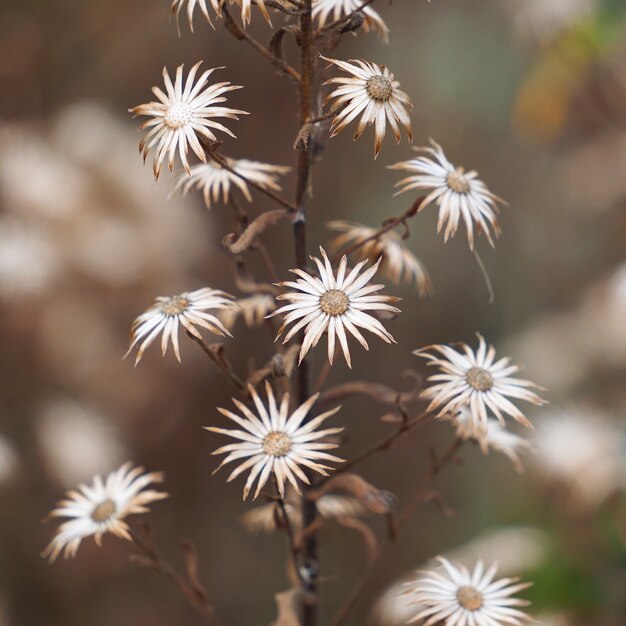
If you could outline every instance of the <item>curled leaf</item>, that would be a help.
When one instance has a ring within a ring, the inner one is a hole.
[[[243,233],[237,237],[234,233],[227,235],[223,241],[224,245],[234,254],[241,254],[251,246],[256,238],[265,231],[268,227],[274,225],[289,215],[285,209],[277,209],[275,210],[267,211],[263,213],[250,223]]]
[[[379,550],[379,545],[378,540],[375,534],[369,526],[360,520],[348,517],[340,517],[336,519],[337,523],[348,529],[355,531],[360,535],[364,543],[369,560],[374,560],[378,554]]]
[[[359,475],[350,473],[336,475],[323,484],[321,488],[308,492],[308,497],[315,500],[319,498],[330,491],[344,491],[356,497],[366,510],[379,515],[386,515],[392,512],[394,508],[396,499],[395,495],[388,491],[378,489],[369,483]]]
[[[314,601],[312,595],[301,589],[294,588],[274,594],[277,607],[278,615],[277,619],[270,626],[300,626],[299,613],[300,605]]]

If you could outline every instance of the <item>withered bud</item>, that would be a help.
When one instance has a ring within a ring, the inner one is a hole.
[[[358,11],[351,14],[350,19],[340,28],[340,33],[354,32],[358,30],[363,24],[365,20],[365,15],[362,11]]]

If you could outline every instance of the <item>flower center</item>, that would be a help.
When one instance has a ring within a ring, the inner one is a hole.
[[[482,368],[476,367],[472,367],[466,374],[466,380],[468,384],[476,390],[484,392],[489,390],[493,387],[494,381],[493,377],[490,372]]]
[[[346,312],[349,306],[349,298],[342,290],[332,289],[325,292],[320,298],[320,307],[324,313],[334,316],[341,315]]]
[[[174,296],[176,297],[169,298],[161,303],[160,302],[159,308],[161,312],[165,315],[170,316],[176,316],[182,314],[187,308],[189,304],[189,300],[182,296]]]
[[[467,194],[470,190],[470,184],[468,180],[464,174],[464,169],[460,167],[454,171],[449,173],[447,177],[447,186],[453,191],[457,193],[463,194]]]
[[[473,587],[469,586],[463,586],[458,589],[457,598],[462,607],[470,611],[475,611],[480,609],[483,605],[483,597],[482,593]]]
[[[283,457],[289,452],[292,446],[292,442],[289,436],[282,432],[274,431],[265,436],[262,443],[263,449],[266,454],[276,457]]]
[[[167,110],[164,118],[165,124],[171,128],[176,129],[188,124],[191,120],[192,114],[192,110],[188,103],[179,101],[171,104]]]
[[[369,78],[366,82],[366,91],[371,98],[380,102],[386,102],[391,96],[393,92],[393,87],[391,82],[387,77],[380,75],[376,75]]]
[[[90,515],[92,520],[97,523],[102,523],[110,519],[116,511],[116,505],[111,499],[107,499],[102,502],[94,507]]]

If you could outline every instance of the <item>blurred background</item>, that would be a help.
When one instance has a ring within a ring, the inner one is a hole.
[[[214,406],[227,406],[232,393],[197,346],[182,336],[182,365],[152,346],[137,369],[124,355],[131,321],[157,297],[208,286],[233,291],[233,270],[220,239],[234,228],[230,211],[219,205],[208,211],[199,195],[168,197],[175,179],[166,172],[157,184],[137,153],[138,132],[126,109],[151,99],[150,86],[161,84],[161,69],[204,59],[207,66],[227,65],[218,77],[246,87],[230,96],[229,103],[252,113],[231,126],[239,137],[224,144],[223,153],[287,166],[294,163],[293,140],[298,130],[293,88],[218,22],[214,32],[197,12],[194,35],[182,18],[180,39],[166,0],[79,2],[72,0],[3,0],[0,10],[0,477],[0,625],[5,626],[158,626],[202,623],[165,580],[128,562],[131,545],[107,536],[102,550],[86,539],[75,560],[48,564],[40,556],[56,527],[41,522],[65,490],[130,460],[164,472],[171,498],[153,506],[149,520],[165,556],[181,566],[180,536],[197,544],[203,580],[228,626],[268,624],[276,617],[274,594],[287,588],[284,535],[247,534],[238,519],[254,505],[241,502],[241,485],[210,474],[218,463],[209,453],[222,441],[200,427],[222,421]],[[411,388],[400,372],[425,370],[410,351],[434,342],[475,341],[476,330],[526,368],[523,375],[547,388],[548,407],[528,412],[537,429],[521,475],[502,454],[485,456],[470,443],[461,450],[462,465],[448,468],[436,485],[455,515],[445,515],[432,503],[421,505],[412,523],[389,551],[347,624],[396,625],[407,619],[394,585],[437,554],[451,554],[472,566],[479,553],[536,584],[526,593],[541,624],[626,626],[626,4],[619,0],[396,0],[391,6],[381,0],[374,4],[391,29],[390,45],[382,45],[373,33],[346,36],[334,56],[363,58],[388,65],[416,104],[412,116],[416,146],[435,138],[453,162],[478,171],[490,189],[511,204],[502,213],[503,234],[492,251],[481,237],[479,249],[495,289],[493,304],[462,232],[446,245],[436,233],[436,209],[427,210],[412,220],[408,246],[429,270],[435,294],[420,299],[412,286],[389,286],[387,292],[403,296],[402,315],[386,323],[399,345],[376,344],[367,355],[354,346],[354,372],[337,362],[327,381],[328,386],[353,378],[380,381],[398,390]],[[354,219],[371,226],[404,211],[413,200],[408,194],[392,197],[398,175],[384,166],[412,157],[410,147],[387,138],[377,162],[372,160],[371,130],[354,144],[349,130],[330,141],[316,170],[309,231],[311,252],[333,236],[324,225],[328,219]],[[450,424],[438,421],[407,436],[389,453],[362,466],[363,476],[407,502],[428,471],[428,447],[444,450],[455,437]],[[331,525],[322,537],[322,616],[327,621],[363,572],[366,561],[358,535]],[[348,458],[388,431],[384,406],[352,398],[340,413],[349,433],[341,453]],[[227,345],[228,357],[243,375],[272,356],[272,340],[265,328],[247,329],[240,319]],[[293,265],[291,232],[281,224],[264,237],[283,275]],[[268,25],[254,12],[251,31],[264,42],[269,38]],[[263,196],[255,196],[252,213],[273,208]],[[384,538],[384,520],[370,519],[371,526]],[[317,373],[325,357],[321,349],[312,358]]]

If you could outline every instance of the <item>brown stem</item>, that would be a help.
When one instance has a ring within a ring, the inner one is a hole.
[[[300,34],[299,127],[305,125],[312,116],[312,106],[315,65],[315,49],[313,35],[312,8],[312,0],[302,0],[302,11],[299,22]],[[294,231],[295,257],[297,265],[302,268],[307,268],[307,250],[306,237],[307,203],[311,169],[311,141],[299,144],[297,152],[295,205],[298,209],[293,223]],[[312,533],[303,542],[303,557],[301,573],[304,580],[304,589],[313,601],[302,603],[302,626],[316,626],[319,620],[318,601],[319,550],[317,533]],[[297,395],[299,403],[305,402],[309,393],[309,384],[308,361],[304,359],[298,369],[298,386]],[[317,515],[316,503],[303,497],[302,502],[303,528],[314,522]],[[314,478],[309,476],[314,485]]]
[[[135,555],[133,560],[136,564],[149,567],[170,580],[178,589],[185,600],[202,618],[204,622],[212,626],[223,626],[223,622],[219,619],[214,608],[208,600],[205,589],[200,582],[197,575],[197,560],[192,546],[187,542],[182,543],[186,553],[187,573],[186,579],[178,573],[170,563],[165,560],[150,536],[146,528],[144,536],[130,529],[130,535],[133,543],[140,551],[142,555]]]
[[[313,390],[314,393],[318,393],[321,389],[326,381],[332,367],[329,360],[325,360],[321,370],[320,371],[316,380]]]
[[[296,213],[297,209],[297,205],[295,205],[270,189],[266,188],[247,178],[229,165],[227,158],[218,152],[216,145],[204,141],[203,143],[206,151],[220,166],[246,182],[249,185],[270,198],[287,209],[292,213]]]
[[[452,461],[464,441],[457,438],[439,459],[433,461],[423,486],[418,490],[417,495],[407,506],[400,517],[393,536],[395,541],[400,531],[404,529],[414,514],[416,504],[423,500],[423,495],[437,475]],[[353,588],[344,603],[330,621],[328,626],[341,626],[364,593],[376,572],[385,554],[384,547],[389,547],[391,540],[381,547],[375,558],[369,563],[366,571]]]
[[[219,350],[214,349],[211,345],[207,344],[203,338],[196,336],[187,331],[187,335],[202,348],[205,353],[216,366],[235,387],[242,391],[246,391],[246,385],[232,370],[230,366],[222,356],[220,356]]]
[[[237,39],[244,40],[266,58],[282,73],[295,82],[300,82],[301,78],[300,74],[286,62],[273,54],[270,50],[254,38],[233,19],[228,10],[226,4],[223,4],[222,11],[226,27]]]
[[[280,492],[278,486],[278,482],[274,474],[274,479],[277,496],[277,500],[281,515],[283,519],[281,521],[287,536],[291,561],[295,574],[300,578],[298,545],[296,545],[295,536],[291,522],[286,509],[284,498],[280,496]]]
[[[359,464],[380,452],[389,448],[393,443],[415,427],[422,423],[431,413],[426,411],[410,419],[403,421],[401,425],[395,430],[354,457],[337,468],[331,475],[319,482],[325,482],[340,474],[352,469]]]
[[[341,251],[338,251],[331,260],[336,261],[342,256],[351,254],[369,242],[377,239],[385,233],[391,230],[400,224],[404,224],[408,232],[407,220],[413,217],[418,211],[423,199],[419,197],[408,210],[400,216],[390,218],[384,221],[379,229],[375,233],[368,237],[355,243],[351,246]]]

